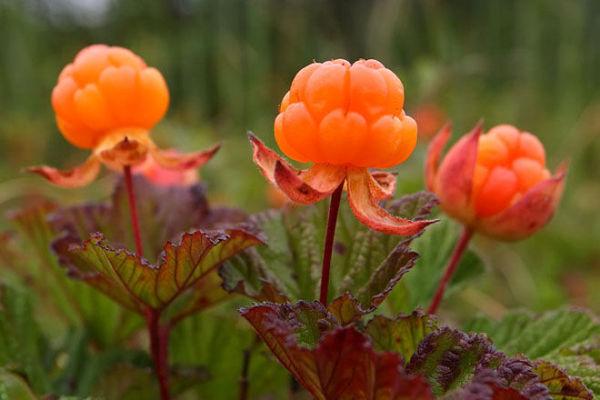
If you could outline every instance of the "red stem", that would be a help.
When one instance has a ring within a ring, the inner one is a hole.
[[[135,241],[136,253],[139,258],[143,257],[143,248],[142,244],[141,235],[137,210],[136,198],[133,183],[131,170],[131,166],[124,166],[124,174],[126,190],[127,190],[130,212],[132,229]]]
[[[328,301],[329,279],[332,254],[337,219],[340,203],[343,187],[343,181],[334,192],[331,197],[328,217],[324,248],[320,293],[320,302],[326,306]]]
[[[160,326],[160,312],[155,310],[149,310],[146,316],[147,327],[150,338],[150,349],[154,363],[156,376],[159,384],[161,400],[170,400],[169,389],[168,351],[169,326]]]
[[[456,244],[450,260],[447,265],[443,276],[438,286],[437,290],[429,307],[428,312],[430,314],[435,314],[441,302],[446,288],[458,266],[464,252],[468,245],[473,233],[468,227],[464,227],[462,234]]]

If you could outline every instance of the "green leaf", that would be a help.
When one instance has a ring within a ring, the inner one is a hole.
[[[159,398],[159,390],[157,381],[152,368],[142,368],[126,363],[114,365],[104,374],[92,391],[93,398],[106,399],[134,400],[141,399],[154,399]],[[206,381],[209,377],[205,369],[197,367],[186,368],[177,366],[171,368],[170,375],[170,392],[173,398],[179,398],[179,396]]]
[[[267,238],[267,245],[249,251],[224,266],[222,273],[226,289],[243,293],[254,299],[276,301],[312,300],[317,297],[320,281],[323,246],[327,216],[327,202],[322,202],[310,207],[291,207],[277,211],[273,210],[252,216],[252,220],[262,229]],[[331,298],[337,297],[346,292],[354,293],[364,310],[372,310],[382,302],[404,274],[412,267],[417,256],[409,247],[410,239],[371,231],[357,221],[347,206],[342,205],[336,230],[330,288]],[[389,204],[387,208],[390,212],[409,218],[424,219],[436,203],[435,196],[424,192],[403,197]]]
[[[509,354],[516,354],[521,353],[533,359],[544,358],[558,355],[561,351],[600,335],[600,324],[595,317],[582,310],[561,309],[538,315],[533,315],[524,311],[517,311],[509,313],[501,320],[496,322],[485,319],[476,320],[467,325],[466,329],[486,333],[499,349]]]
[[[42,313],[56,317],[47,319],[45,323],[64,320],[76,326],[87,326],[97,343],[108,345],[124,338],[139,325],[139,319],[131,313],[122,309],[90,287],[71,280],[59,266],[56,255],[52,251],[51,244],[57,233],[49,222],[49,216],[56,211],[57,205],[43,201],[12,214],[11,218],[22,234],[14,240],[19,253],[13,255],[19,258],[19,268],[13,268],[24,284],[33,287],[36,296],[44,300],[37,303]],[[7,262],[15,262],[15,258]]]
[[[3,284],[0,288],[0,366],[18,373],[27,378],[28,382],[37,393],[44,393],[49,389],[50,383],[45,370],[45,366],[42,350],[42,335],[33,317],[31,298],[24,290],[14,288]]]
[[[517,311],[509,313],[501,321],[494,321],[484,318],[475,319],[466,326],[468,330],[486,333],[494,342],[499,349],[509,354],[524,354],[534,360],[544,360],[555,364],[573,378],[579,378],[596,395],[600,395],[600,363],[599,359],[600,349],[600,324],[595,316],[583,310],[561,309],[538,315],[534,315],[524,311]]]
[[[243,353],[251,348],[250,369],[249,373],[250,389],[249,399],[274,398],[272,399],[286,398],[289,390],[289,375],[270,355],[260,343],[254,345],[255,335],[237,315],[231,313],[231,308],[223,305],[185,319],[172,330],[170,344],[170,359],[173,364],[196,365],[203,365],[210,375],[210,379],[194,387],[195,396],[188,396],[192,398],[223,400],[236,399],[239,395],[239,383],[243,361]]]
[[[437,321],[432,317],[419,311],[416,311],[409,315],[401,315],[392,319],[379,315],[370,320],[366,326],[366,332],[372,339],[376,350],[396,352],[402,356],[404,360],[410,360],[416,351],[418,346],[426,336],[433,332],[437,327]]]
[[[17,375],[0,369],[0,398],[3,399],[28,400],[37,400],[37,398],[24,380]]]
[[[447,219],[443,219],[430,227],[419,237],[414,240],[411,246],[419,255],[413,270],[402,280],[402,284],[392,294],[390,302],[396,312],[409,312],[419,307],[427,307],[432,298],[456,243],[459,233],[456,225]],[[446,296],[450,295],[483,273],[485,269],[482,261],[472,250],[467,250],[463,256],[446,292]]]
[[[167,242],[160,258],[160,263],[155,265],[137,257],[125,250],[112,248],[100,234],[93,234],[90,239],[80,244],[77,239],[69,236],[64,237],[55,243],[55,249],[61,258],[61,262],[77,277],[99,290],[126,308],[144,315],[148,309],[163,310],[182,294],[202,284],[200,279],[216,279],[209,274],[215,271],[222,262],[236,253],[250,246],[260,243],[260,239],[252,233],[239,229],[207,232],[197,231],[183,234],[178,243]],[[189,298],[190,304],[182,308],[186,313],[191,309],[198,309],[198,296],[193,295]],[[171,317],[177,319],[180,313]]]

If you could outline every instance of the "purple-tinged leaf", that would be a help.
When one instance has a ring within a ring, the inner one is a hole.
[[[209,207],[202,185],[182,186],[158,186],[152,184],[140,176],[134,176],[134,188],[139,199],[138,212],[144,248],[150,260],[154,261],[159,255],[165,242],[176,240],[181,233],[189,230],[233,227],[247,221],[247,216],[238,209],[214,209]],[[82,241],[88,238],[90,234],[100,232],[114,247],[130,249],[134,248],[133,238],[131,232],[127,194],[123,181],[119,179],[109,204],[102,203],[88,204],[60,209],[55,212],[51,218],[54,231],[59,233],[65,231]]]
[[[550,396],[547,388],[542,384],[534,371],[531,362],[525,359],[517,359],[505,358],[499,364],[492,367],[481,365],[477,370],[471,382],[461,389],[453,392],[447,396],[443,399],[470,400],[549,400]]]
[[[459,388],[471,380],[477,367],[482,363],[489,365],[499,364],[504,356],[494,349],[490,341],[484,335],[469,335],[457,330],[442,328],[428,335],[419,345],[407,366],[408,371],[426,376],[435,394],[440,395],[454,389]]]
[[[80,245],[76,239],[66,236],[55,243],[55,249],[64,265],[76,276],[93,286],[124,306],[141,314],[145,313],[147,309],[163,310],[177,297],[198,285],[200,280],[217,269],[222,262],[236,253],[261,242],[255,234],[239,229],[233,229],[225,231],[206,232],[198,231],[183,234],[178,243],[167,242],[161,255],[159,264],[153,265],[125,250],[112,248],[100,234],[95,234]],[[188,307],[196,307],[197,297],[192,296],[192,303]]]
[[[283,366],[287,368],[297,381],[317,400],[349,400],[354,399],[377,400],[400,399],[433,399],[429,387],[422,378],[407,374],[403,371],[401,357],[392,353],[377,353],[373,350],[370,340],[352,326],[342,327],[334,327],[339,322],[318,303],[301,303],[294,305],[287,304],[279,305],[266,303],[242,310],[242,314],[252,325]]]

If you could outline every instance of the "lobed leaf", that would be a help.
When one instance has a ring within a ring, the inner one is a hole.
[[[312,207],[288,208],[278,211],[272,210],[252,216],[251,220],[262,229],[267,238],[267,245],[249,251],[225,265],[221,272],[226,290],[240,292],[254,299],[278,302],[284,301],[311,300],[317,296],[320,274],[323,240],[325,234],[327,215],[327,205],[320,203]],[[348,292],[356,294],[362,310],[369,311],[380,305],[405,273],[412,268],[418,255],[409,249],[410,239],[387,235],[369,230],[358,222],[347,207],[341,206],[334,249],[330,290],[332,299]],[[427,216],[436,203],[435,196],[429,193],[423,192],[403,197],[389,204],[388,211],[404,218],[422,220]]]
[[[139,200],[138,211],[144,249],[146,257],[152,261],[159,257],[165,242],[176,240],[181,233],[194,229],[206,229],[242,223],[246,220],[246,215],[237,209],[213,209],[209,207],[202,185],[164,187],[152,184],[140,176],[135,176],[133,184]],[[59,209],[52,215],[51,220],[55,233],[66,231],[83,241],[88,238],[91,233],[101,232],[115,247],[128,249],[135,248],[131,232],[127,192],[122,180],[118,180],[109,204],[97,203]]]
[[[361,333],[352,326],[340,327],[336,318],[316,302],[311,303],[301,302],[294,305],[265,303],[241,310],[242,314],[251,324],[276,357],[311,394],[316,399],[323,400],[378,399],[433,399],[430,390],[423,378],[408,374],[402,369],[402,358],[393,353],[378,353],[374,351],[369,338]]]
[[[178,296],[186,291],[203,284],[200,280],[216,270],[223,261],[239,251],[256,244],[260,243],[260,239],[252,233],[239,229],[231,229],[224,231],[203,232],[199,231],[183,234],[178,243],[166,242],[159,264],[152,264],[123,249],[114,249],[106,242],[101,234],[92,234],[91,238],[80,244],[74,237],[66,236],[56,241],[54,247],[63,264],[68,267],[72,274],[101,291],[125,307],[142,314],[148,309],[163,310]],[[190,308],[198,307],[198,296],[192,296],[192,303],[183,309],[188,313]]]
[[[467,329],[486,333],[495,343],[499,349],[509,354],[517,354],[521,353],[540,362],[550,362],[569,375],[568,379],[572,381],[580,380],[584,385],[596,395],[600,395],[600,324],[596,317],[583,310],[561,309],[539,315],[535,315],[522,311],[509,312],[501,321],[494,321],[484,318],[479,318],[472,321],[467,325]]]

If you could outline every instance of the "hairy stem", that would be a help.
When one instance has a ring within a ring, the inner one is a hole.
[[[327,305],[328,299],[329,281],[332,253],[337,219],[340,203],[343,187],[343,181],[332,194],[330,202],[324,248],[320,292],[320,301],[323,305]]]
[[[155,310],[149,310],[146,316],[147,327],[150,338],[150,350],[154,364],[156,376],[159,384],[161,400],[170,400],[169,389],[169,378],[168,355],[169,325],[161,326],[160,321],[160,313]]]
[[[135,243],[136,250],[136,254],[139,258],[143,257],[143,248],[142,244],[141,235],[137,210],[136,197],[133,185],[132,175],[130,166],[124,166],[124,175],[126,190],[127,190],[130,212],[132,229]]]
[[[465,226],[462,233],[456,244],[451,257],[445,269],[444,275],[440,281],[436,292],[428,309],[428,314],[435,314],[437,311],[443,297],[446,288],[452,277],[455,272],[472,236],[473,232]]]

